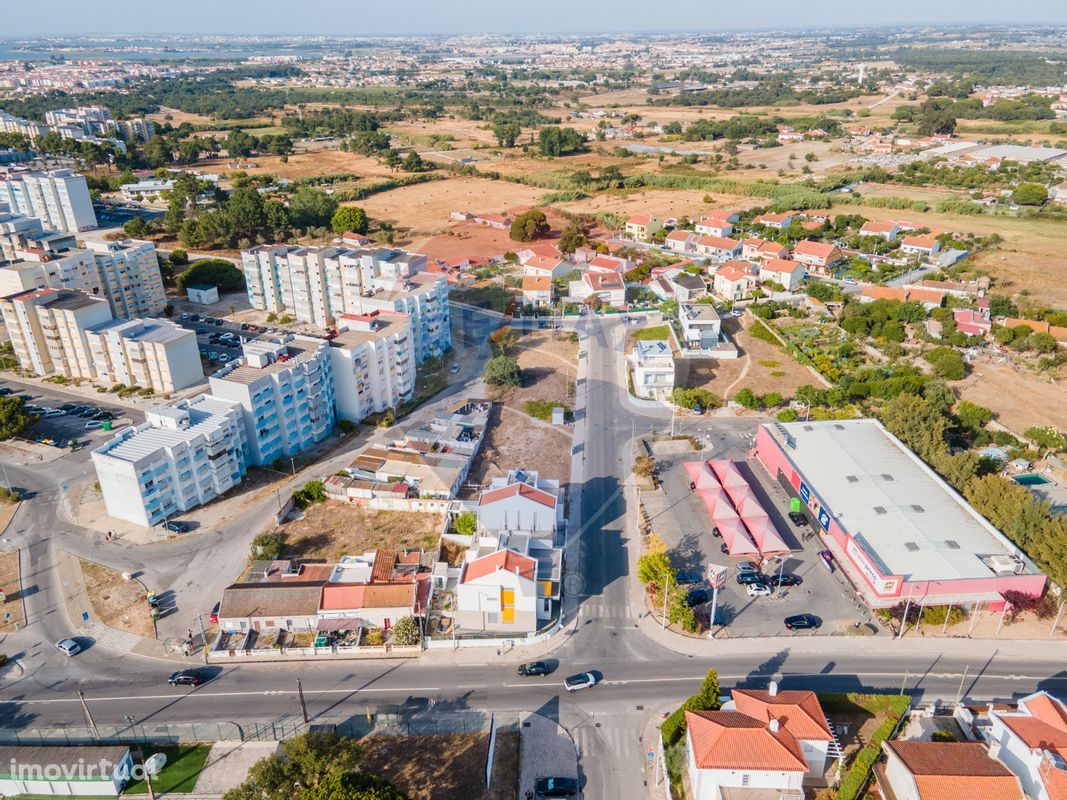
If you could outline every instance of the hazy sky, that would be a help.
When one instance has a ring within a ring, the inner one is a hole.
[[[400,3],[359,0],[180,0],[174,3],[151,0],[51,0],[45,3],[5,0],[0,38],[15,36],[90,33],[243,33],[348,35],[503,32],[704,31],[782,27],[994,23],[998,22],[1067,24],[1067,0],[894,0],[888,3],[865,0],[759,0],[745,3],[734,0],[522,0],[408,0]]]

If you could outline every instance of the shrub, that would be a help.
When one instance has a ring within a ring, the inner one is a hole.
[[[352,432],[357,429],[357,425],[353,422],[349,420],[341,418],[336,419],[336,427],[344,433],[347,434]]]
[[[761,399],[750,389],[746,387],[738,391],[733,397],[733,401],[750,410],[759,410],[762,406]]]
[[[406,616],[397,621],[392,628],[393,639],[396,644],[402,646],[410,646],[419,644],[421,641],[421,631],[417,622],[412,616]]]
[[[671,402],[680,407],[693,409],[699,406],[704,410],[716,409],[722,407],[722,400],[715,394],[707,390],[699,388],[688,388],[676,387],[671,393]]]
[[[635,331],[631,334],[632,338],[636,340],[657,341],[668,340],[670,335],[668,325],[663,325],[646,328]]]
[[[198,262],[177,277],[176,284],[179,290],[185,291],[187,286],[201,284],[215,286],[222,292],[245,291],[245,280],[242,271],[230,262],[222,259],[207,259]]]
[[[530,400],[525,403],[524,407],[525,411],[529,416],[545,421],[550,421],[552,417],[552,410],[561,406],[564,410],[564,418],[571,416],[572,412],[570,408],[561,404],[548,401],[538,400]]]
[[[508,356],[497,356],[487,361],[482,376],[485,383],[492,385],[501,385],[520,386],[522,382],[522,374],[516,359]]]
[[[633,469],[634,474],[644,478],[653,477],[655,466],[655,462],[651,457],[642,455],[635,458]]]
[[[274,560],[279,557],[283,543],[283,537],[278,532],[265,532],[258,535],[252,540],[251,547],[251,554],[253,559],[260,560]]]
[[[370,646],[380,646],[384,644],[385,638],[383,630],[379,628],[372,628],[367,631],[363,639],[363,644]]]
[[[460,514],[455,517],[453,521],[453,526],[457,533],[464,535],[472,535],[475,531],[477,527],[477,517],[475,513],[467,511]]]
[[[781,422],[788,423],[797,421],[799,416],[796,410],[790,408],[786,408],[777,413],[776,418]]]
[[[781,406],[785,400],[779,392],[768,392],[760,397],[763,406],[767,408],[773,408]]]
[[[931,739],[935,742],[958,742],[959,740],[955,734],[948,730],[942,729],[938,729],[932,733]]]
[[[300,510],[304,510],[312,505],[323,502],[327,499],[324,483],[320,480],[314,480],[308,482],[300,489],[293,492],[292,496],[296,505]]]

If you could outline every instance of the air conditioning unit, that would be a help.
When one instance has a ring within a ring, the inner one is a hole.
[[[988,560],[989,565],[994,572],[999,575],[1003,575],[1016,574],[1022,570],[1022,563],[1017,557],[1008,555],[996,555],[990,557]]]

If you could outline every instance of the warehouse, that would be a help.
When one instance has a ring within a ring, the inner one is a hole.
[[[871,607],[890,607],[908,601],[924,606],[981,603],[1002,604],[1005,591],[1041,594],[1046,578],[1032,562],[911,451],[874,419],[853,420],[763,424],[757,432],[756,453],[770,474],[808,507],[808,516],[840,568]]]

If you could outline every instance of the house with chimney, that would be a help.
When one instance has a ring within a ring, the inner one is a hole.
[[[1059,699],[1044,691],[1038,691],[1019,700],[1014,710],[990,710],[987,738],[990,744],[990,754],[1017,776],[1027,797],[1036,800],[1062,800],[1067,797],[1067,706]]]

